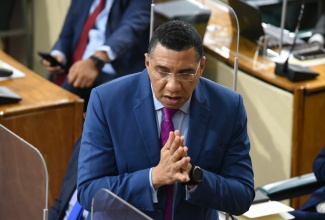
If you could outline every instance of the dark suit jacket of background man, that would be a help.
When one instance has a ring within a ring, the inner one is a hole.
[[[148,42],[149,44],[150,10],[151,2],[146,0],[114,0],[109,14],[106,31],[106,39],[104,45],[109,45],[117,57],[116,60],[112,61],[111,63],[117,73],[117,77],[134,72],[140,71],[145,67],[144,62],[144,53],[146,53]],[[69,9],[61,32],[58,40],[55,44],[52,50],[60,50],[66,55],[68,64],[70,63],[82,30],[84,23],[88,16],[91,5],[94,0],[72,0],[71,4]],[[131,27],[121,26],[127,22]]]
[[[78,160],[80,148],[81,138],[81,136],[76,142],[71,156],[68,165],[67,170],[64,177],[59,197],[57,198],[56,199],[53,205],[49,210],[49,214],[48,219],[51,220],[61,220],[64,218],[66,210],[69,204],[71,197],[76,189],[77,178]]]

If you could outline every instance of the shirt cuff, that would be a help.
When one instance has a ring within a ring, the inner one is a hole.
[[[110,62],[116,59],[116,55],[112,50],[110,46],[102,45],[104,46],[99,47],[97,51],[102,51],[106,52],[106,53],[109,58]]]
[[[66,65],[67,63],[66,57],[65,54],[58,50],[54,50],[49,53],[53,56],[56,55],[62,56],[60,57],[63,57],[63,64]]]
[[[152,199],[153,203],[158,203],[157,192],[159,190],[155,190],[152,183],[152,177],[151,179],[152,175],[152,167],[149,172],[149,179],[151,190]]]
[[[187,201],[190,197],[192,193],[193,194],[197,188],[197,186],[195,186],[191,189],[189,190],[187,186],[185,184],[185,189],[186,193],[185,198]]]

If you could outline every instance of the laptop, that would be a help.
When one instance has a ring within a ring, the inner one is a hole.
[[[262,16],[258,6],[250,4],[241,0],[228,0],[229,6],[233,8],[237,16],[240,28],[240,35],[252,41],[257,43],[261,36],[268,36],[268,46],[273,47],[278,46],[280,41],[281,35],[281,28],[270,24],[265,24],[262,20]],[[294,45],[294,33],[289,33],[291,32],[287,30],[283,30],[283,38],[282,45]],[[296,38],[296,44],[301,44],[306,43],[302,39]]]

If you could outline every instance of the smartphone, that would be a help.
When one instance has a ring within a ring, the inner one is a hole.
[[[8,77],[12,75],[13,73],[13,71],[8,69],[2,68],[0,68],[0,77]]]
[[[51,66],[59,66],[64,69],[66,69],[66,68],[63,64],[58,62],[50,53],[42,52],[38,52],[38,55],[42,58],[48,61],[49,63],[50,61]]]
[[[320,58],[325,57],[325,49],[323,48],[312,48],[310,49],[301,49],[303,50],[293,52],[293,56],[298,59],[304,61],[304,60],[308,60]]]

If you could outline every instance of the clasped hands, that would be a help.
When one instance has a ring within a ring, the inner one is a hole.
[[[161,186],[166,185],[173,184],[177,182],[187,182],[190,180],[189,173],[192,167],[190,163],[190,158],[191,157],[187,156],[188,148],[184,144],[184,136],[180,136],[180,132],[178,130],[169,133],[169,138],[164,146],[161,150],[160,155],[160,160],[157,166],[152,169],[152,181],[153,185],[156,190]]]

